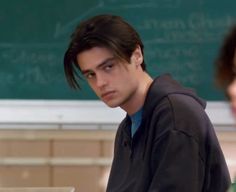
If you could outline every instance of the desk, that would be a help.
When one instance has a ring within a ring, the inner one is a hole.
[[[39,188],[35,187],[30,187],[26,188],[0,188],[0,192],[74,192],[75,190],[74,188],[70,187],[37,187]]]

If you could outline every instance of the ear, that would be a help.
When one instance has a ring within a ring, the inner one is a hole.
[[[133,63],[137,66],[140,66],[142,64],[143,60],[143,55],[140,47],[139,44],[133,52],[131,56],[131,63]]]

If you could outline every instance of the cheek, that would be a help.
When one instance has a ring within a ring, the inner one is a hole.
[[[119,84],[120,88],[120,90],[126,93],[133,92],[136,88],[137,90],[138,84],[135,78],[131,77],[133,76],[131,74],[130,77],[125,77],[123,78],[121,83]]]
[[[91,81],[88,80],[87,83],[92,90],[97,94],[97,90],[95,84],[96,86],[95,82]]]
[[[231,98],[235,98],[236,96],[236,80],[234,80],[228,87],[227,92],[228,94]]]
[[[95,83],[88,83],[91,89],[96,93],[98,93],[98,90],[96,86],[95,87]]]
[[[235,80],[228,86],[227,91],[227,93],[229,97],[231,107],[233,115],[236,117],[236,80]]]

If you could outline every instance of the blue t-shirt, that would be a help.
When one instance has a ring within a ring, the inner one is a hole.
[[[141,123],[142,117],[142,108],[134,114],[130,116],[131,122],[131,136],[133,137],[134,135]]]

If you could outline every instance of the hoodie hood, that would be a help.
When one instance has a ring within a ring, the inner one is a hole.
[[[197,96],[193,89],[190,89],[182,86],[182,85],[172,78],[170,74],[164,74],[154,79],[148,90],[145,101],[143,106],[142,115],[142,123],[146,123],[144,121],[149,118],[151,113],[153,113],[155,107],[157,107],[160,102],[165,98],[172,94],[179,94],[186,95],[193,98],[197,101],[197,102],[204,110],[206,106],[206,102],[204,100]],[[127,137],[131,137],[130,131],[131,121],[128,114],[127,113],[125,118],[121,123],[122,127],[123,125],[127,127],[125,132]]]
[[[193,98],[205,109],[206,107],[206,103],[204,100],[197,96],[193,89],[186,88],[182,86],[182,85],[172,78],[170,74],[165,74],[154,79],[154,80],[150,86],[144,104],[143,116],[145,116],[145,114],[149,114],[150,111],[154,111],[153,110],[161,100],[171,94],[181,94],[186,95]]]

